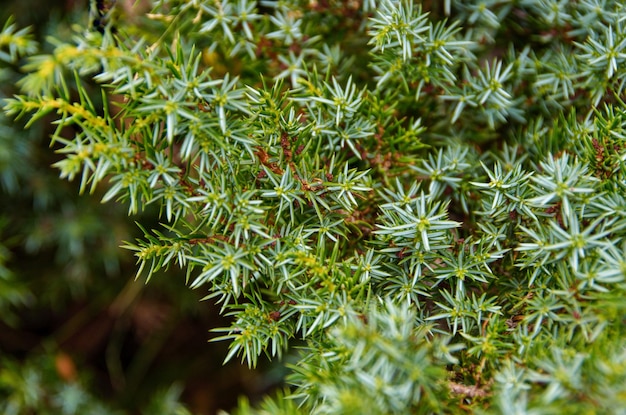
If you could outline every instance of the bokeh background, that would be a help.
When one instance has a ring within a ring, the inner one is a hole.
[[[149,284],[135,278],[136,266],[132,253],[119,247],[139,235],[135,220],[148,227],[157,221],[157,210],[129,218],[125,207],[111,203],[101,204],[99,195],[80,195],[77,184],[61,180],[52,165],[57,159],[48,137],[54,127],[44,118],[25,131],[22,120],[15,121],[0,114],[0,412],[6,414],[172,414],[176,413],[213,414],[233,407],[241,395],[255,400],[281,381],[282,370],[265,362],[253,372],[237,362],[222,365],[228,344],[211,342],[211,328],[228,326],[215,305],[201,299],[207,293],[193,291],[186,287],[184,272],[173,268],[152,279]],[[89,0],[1,0],[0,25],[12,16],[18,27],[30,26],[43,51],[52,47],[46,40],[50,36],[66,39],[71,37],[72,24],[89,22]],[[0,72],[0,99],[17,93],[15,82],[19,77],[19,63],[13,66],[3,63]]]

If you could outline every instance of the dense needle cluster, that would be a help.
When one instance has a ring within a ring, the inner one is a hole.
[[[626,9],[620,1],[490,0],[429,2],[381,0],[347,1],[159,0],[151,12],[126,24],[122,15],[100,33],[86,30],[56,42],[53,53],[35,55],[24,34],[7,25],[0,36],[1,59],[31,54],[20,85],[24,94],[5,101],[8,115],[36,118],[53,113],[58,127],[51,140],[63,157],[56,165],[62,177],[79,180],[84,191],[105,187],[104,203],[125,203],[131,215],[157,204],[162,224],[126,246],[138,256],[138,278],[158,278],[160,269],[181,268],[191,289],[203,290],[233,321],[216,339],[230,342],[229,359],[237,357],[254,367],[262,355],[295,361],[286,380],[291,387],[256,410],[242,403],[240,413],[520,413],[620,413],[626,405],[626,295]]]

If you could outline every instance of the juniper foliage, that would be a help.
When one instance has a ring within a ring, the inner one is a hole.
[[[158,0],[149,14],[138,16],[111,13],[102,32],[78,27],[71,38],[55,39],[52,54],[34,54],[24,32],[6,26],[0,38],[2,57],[28,56],[19,96],[6,100],[5,113],[33,121],[53,114],[57,128],[50,140],[63,158],[55,165],[63,178],[79,180],[83,192],[105,187],[104,203],[124,203],[133,215],[154,204],[161,208],[161,228],[143,228],[144,238],[124,244],[138,257],[138,278],[157,278],[160,270],[180,267],[190,288],[205,291],[233,321],[214,338],[230,342],[229,355],[255,367],[261,356],[295,361],[286,380],[292,386],[254,409],[243,400],[237,413],[551,413],[622,413],[626,403],[625,329],[626,295],[626,9],[620,1],[592,0],[569,2],[552,0],[419,2],[386,0],[344,1]]]

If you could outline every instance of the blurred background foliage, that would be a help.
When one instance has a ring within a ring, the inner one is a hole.
[[[210,328],[225,326],[215,307],[184,286],[184,275],[173,272],[163,274],[148,285],[133,279],[136,268],[131,252],[119,248],[122,242],[139,236],[134,220],[149,225],[157,220],[157,211],[128,218],[125,206],[100,203],[101,197],[79,195],[78,184],[59,179],[58,172],[51,165],[58,160],[49,148],[50,120],[43,119],[28,129],[0,113],[0,413],[12,414],[212,414],[235,405],[239,395],[259,396],[273,384],[273,376],[250,371],[236,362],[223,366],[227,343],[207,343]],[[68,22],[89,21],[88,0],[3,0],[0,10],[0,23],[13,18],[17,28],[31,27],[33,38],[45,51],[47,35],[68,39],[72,34],[61,34],[58,30],[71,30]],[[21,62],[0,61],[0,99],[14,95]]]

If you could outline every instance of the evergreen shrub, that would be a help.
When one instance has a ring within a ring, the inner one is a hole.
[[[184,282],[218,304],[233,323],[211,338],[231,344],[225,359],[239,359],[254,368],[260,358],[289,362],[285,388],[255,407],[242,400],[237,414],[574,413],[626,413],[626,7],[618,0],[472,0],[468,1],[320,0],[157,0],[145,10],[100,0],[93,3],[89,27],[79,21],[70,35],[51,39],[52,53],[38,53],[27,32],[7,23],[0,36],[1,59],[14,65],[24,58],[21,93],[5,101],[6,115],[32,121],[51,116],[56,127],[50,142],[62,158],[55,164],[62,178],[79,181],[83,193],[104,189],[103,203],[123,203],[132,216],[155,204],[160,210],[161,224],[156,228],[140,225],[145,237],[123,244],[138,257],[137,278],[158,278],[164,269],[180,269]]]

